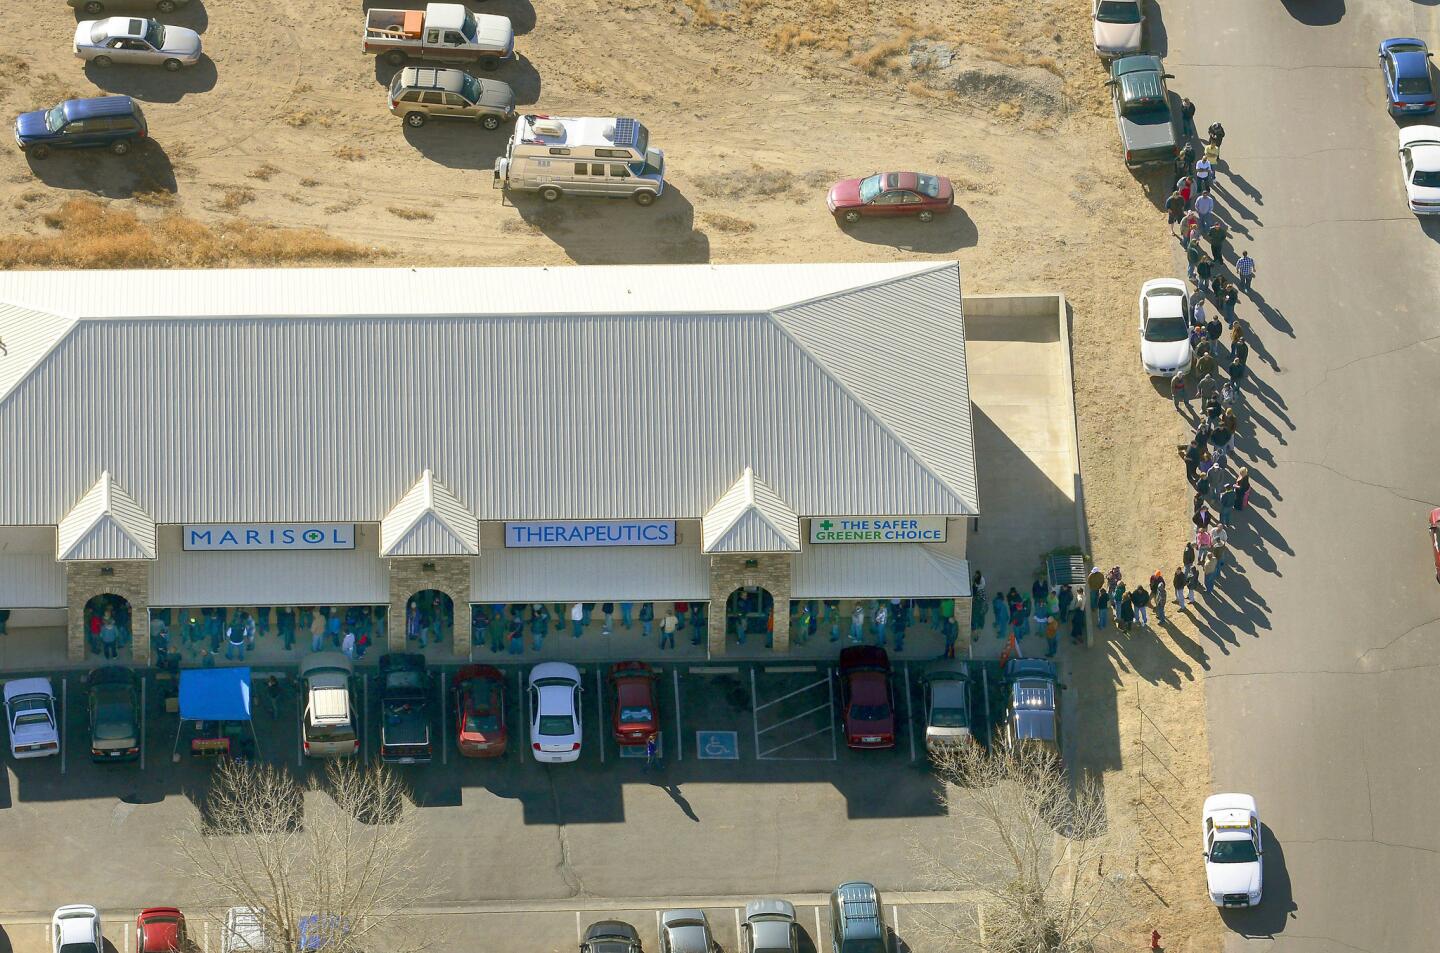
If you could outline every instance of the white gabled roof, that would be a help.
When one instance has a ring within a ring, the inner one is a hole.
[[[380,555],[386,557],[475,555],[479,553],[478,519],[446,487],[436,481],[431,470],[426,469],[416,483],[382,520],[380,538]]]
[[[426,466],[433,468],[479,520],[700,518],[748,465],[799,515],[872,512],[957,516],[978,514],[958,262],[821,265],[647,266],[533,268],[0,272],[0,302],[12,304],[13,329],[0,317],[0,339],[32,340],[0,362],[0,525],[55,525],[103,466],[125,475],[126,488],[160,524],[288,521],[380,522]]]
[[[156,524],[134,500],[115,484],[109,472],[105,472],[60,521],[57,532],[57,559],[61,561],[156,559]]]
[[[755,477],[753,470],[747,466],[741,476],[703,517],[703,553],[745,553],[798,552],[800,548],[799,518],[767,484]]]

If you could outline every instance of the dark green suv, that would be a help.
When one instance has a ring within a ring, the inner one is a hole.
[[[871,884],[863,882],[846,882],[833,891],[830,902],[832,953],[890,953],[889,930],[884,920],[880,897],[876,888]]]

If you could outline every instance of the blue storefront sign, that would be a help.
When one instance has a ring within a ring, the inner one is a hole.
[[[315,524],[187,524],[182,527],[182,542],[184,550],[201,551],[328,550],[355,549],[355,526],[349,523],[319,523]]]
[[[538,521],[506,522],[505,527],[505,546],[511,548],[557,547],[659,546],[676,545],[675,524],[673,520],[597,520],[593,521]]]

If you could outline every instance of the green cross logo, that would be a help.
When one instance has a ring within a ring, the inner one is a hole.
[[[820,525],[823,530],[827,532],[831,530],[834,524],[830,520],[826,519]]]

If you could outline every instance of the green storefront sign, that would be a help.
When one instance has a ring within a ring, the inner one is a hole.
[[[828,543],[901,543],[908,542],[933,543],[946,541],[946,517],[871,516],[867,517],[813,517],[810,522],[810,540],[811,544]]]

